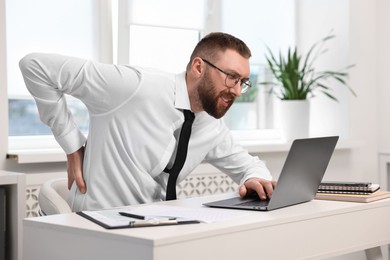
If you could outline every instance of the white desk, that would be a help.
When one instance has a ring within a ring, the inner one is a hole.
[[[109,230],[103,228],[76,214],[57,215],[24,219],[24,259],[84,259],[118,259],[159,260],[254,259],[319,259],[366,249],[367,256],[380,260],[380,250],[378,246],[390,243],[390,199],[366,204],[324,201],[314,201],[269,212],[253,212],[235,221],[231,220],[219,223]],[[206,197],[164,202],[168,205],[188,207],[200,207],[201,203],[226,197],[226,194]]]

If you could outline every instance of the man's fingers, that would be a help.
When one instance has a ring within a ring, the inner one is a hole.
[[[73,182],[76,182],[76,185],[80,191],[80,192],[84,193],[86,192],[86,188],[85,183],[83,179],[83,171],[82,173],[83,165],[84,151],[84,147],[81,147],[79,150],[71,154],[67,154],[67,161],[68,183],[68,188],[70,189],[73,184]]]
[[[85,183],[82,176],[82,173],[79,171],[75,172],[70,169],[68,171],[68,189],[71,189],[71,187],[73,184],[73,182],[76,182],[76,184],[81,193],[85,193],[86,191]]]
[[[245,184],[247,190],[252,190],[256,192],[260,198],[261,199],[266,199],[266,193],[264,189],[262,183],[261,185],[260,179],[250,179],[252,180],[248,180]]]
[[[260,198],[260,199],[264,200],[267,199],[267,195],[263,185],[261,182],[253,182],[254,184],[254,189],[257,193]]]
[[[74,180],[74,178],[69,176],[69,173],[68,176],[68,189],[70,190]]]
[[[263,183],[262,185],[265,191],[267,196],[270,198],[271,198],[273,193],[274,187],[274,186],[273,182],[265,182],[267,183]]]
[[[86,191],[85,183],[82,177],[83,176],[77,175],[75,179],[77,187],[78,187],[81,193],[85,193]]]
[[[246,185],[241,185],[241,187],[239,189],[239,194],[241,198],[242,198],[247,195],[247,190],[245,186]]]
[[[254,178],[252,179],[248,179],[240,188],[239,192],[241,197],[243,197],[248,194],[249,191],[255,191],[262,200],[268,199],[267,198],[267,197],[271,198],[273,193],[274,188],[276,185],[276,181],[269,181],[264,179]]]

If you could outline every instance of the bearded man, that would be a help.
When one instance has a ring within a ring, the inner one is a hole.
[[[172,169],[176,157],[186,152],[178,177],[173,186],[185,178],[202,162],[210,163],[230,177],[240,185],[239,192],[241,197],[255,191],[261,199],[272,196],[275,183],[264,163],[258,157],[252,156],[233,140],[229,130],[221,118],[238,97],[246,92],[252,85],[249,79],[250,71],[249,60],[251,52],[244,42],[229,34],[216,32],[206,35],[196,46],[184,73],[174,74],[155,69],[149,69],[124,65],[104,64],[82,59],[54,54],[29,54],[20,61],[20,66],[26,85],[36,102],[41,120],[51,128],[54,136],[67,155],[68,186],[71,191],[69,203],[73,211],[92,210],[152,202],[167,199],[168,169]],[[74,122],[73,117],[67,107],[65,93],[82,101],[88,109],[90,120],[88,137],[84,136]],[[178,148],[179,138],[185,116],[183,111],[187,111],[191,114],[192,122],[188,146],[184,152]]]

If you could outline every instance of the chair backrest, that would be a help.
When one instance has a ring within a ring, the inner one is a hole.
[[[40,211],[40,215],[49,215],[67,213],[73,212],[67,202],[68,194],[69,196],[69,191],[67,187],[67,178],[60,178],[58,179],[54,179],[47,181],[43,183],[40,189],[38,201],[39,201]]]

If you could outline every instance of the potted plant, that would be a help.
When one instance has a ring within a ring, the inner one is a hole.
[[[341,85],[347,87],[352,94],[356,95],[354,91],[347,85],[348,71],[352,65],[346,67],[338,71],[327,70],[319,71],[314,68],[314,62],[328,50],[324,48],[326,42],[334,38],[336,36],[331,34],[312,45],[307,54],[304,56],[298,53],[297,47],[288,49],[287,57],[284,57],[280,51],[277,58],[267,45],[268,55],[267,53],[266,58],[270,71],[275,79],[275,81],[270,81],[260,82],[259,85],[264,85],[269,87],[269,92],[275,94],[281,101],[282,125],[285,139],[293,139],[301,137],[307,137],[309,130],[309,104],[308,99],[314,97],[316,93],[321,93],[333,100],[338,101],[336,97],[330,92],[332,91],[331,82],[337,82]]]

